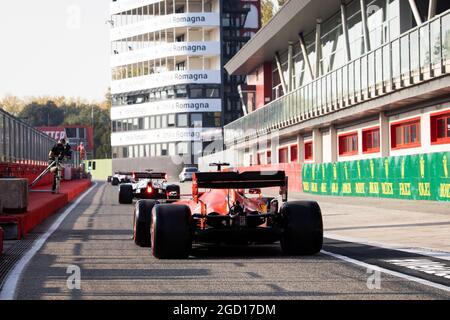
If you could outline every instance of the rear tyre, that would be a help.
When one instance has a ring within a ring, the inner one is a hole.
[[[151,247],[151,216],[153,208],[157,202],[154,200],[139,200],[136,204],[134,209],[133,230],[133,238],[136,245],[143,247]]]
[[[160,204],[155,206],[152,212],[152,238],[152,252],[155,257],[161,259],[184,259],[188,257],[192,247],[191,220],[191,213],[189,207],[185,205],[167,204],[162,205]]]
[[[114,187],[115,186],[119,185],[119,179],[117,177],[113,177],[111,181],[111,183]]]
[[[311,201],[294,201],[285,203],[280,210],[282,221],[282,225],[284,229],[281,239],[281,248],[284,253],[290,255],[313,255],[317,253],[322,249],[323,241],[323,225],[321,211],[317,202]]]
[[[122,204],[132,204],[133,198],[133,189],[131,185],[121,185],[119,191],[119,203]]]

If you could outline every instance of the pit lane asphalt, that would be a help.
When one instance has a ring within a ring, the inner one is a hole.
[[[450,293],[445,291],[382,272],[379,288],[369,289],[367,283],[373,283],[374,273],[367,268],[343,261],[322,253],[315,256],[305,257],[291,257],[283,256],[278,244],[262,246],[214,248],[196,246],[189,260],[158,260],[151,256],[149,248],[136,247],[131,239],[132,215],[132,205],[118,205],[116,187],[99,183],[97,187],[79,203],[37,253],[23,271],[16,292],[16,299],[241,299],[450,299]],[[378,258],[392,258],[392,253],[377,257],[380,252],[374,249],[366,250],[359,245],[326,240],[325,250],[348,256],[354,254],[369,263],[376,263]],[[73,264],[81,269],[81,290],[67,288],[67,268]],[[57,218],[58,214],[36,229],[34,233],[43,233]],[[184,183],[182,192],[188,193],[190,185]]]

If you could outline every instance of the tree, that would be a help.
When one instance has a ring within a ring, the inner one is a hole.
[[[94,154],[96,158],[111,158],[111,145],[110,141],[111,127],[110,113],[111,103],[110,89],[105,95],[105,100],[100,103],[91,103],[79,98],[73,99],[67,99],[64,97],[33,97],[27,102],[17,115],[31,125],[36,127],[43,126],[59,126],[70,125],[91,126],[94,121]],[[22,101],[14,97],[15,98],[8,98],[8,106],[21,105],[17,101]]]
[[[5,95],[4,99],[0,100],[0,107],[1,107],[7,112],[13,115],[17,115],[22,111],[25,106],[25,105],[24,101],[15,96],[9,95]]]
[[[100,108],[106,110],[110,110],[112,105],[112,98],[111,89],[109,86],[108,89],[105,95],[104,101],[100,104]]]
[[[56,106],[56,105],[53,101],[49,100],[44,104],[36,102],[33,102],[25,106],[22,111],[19,112],[18,117],[26,121],[29,125],[37,127],[44,126],[59,126],[64,120],[64,111]]]
[[[288,0],[278,0],[278,6],[280,7],[284,5],[287,1]]]
[[[269,20],[273,17],[274,6],[272,0],[262,0],[261,2],[261,6],[262,24],[263,26],[267,24]]]

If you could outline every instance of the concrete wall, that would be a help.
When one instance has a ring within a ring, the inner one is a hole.
[[[210,163],[214,163],[223,162],[229,163],[231,167],[238,167],[242,166],[240,158],[239,152],[231,149],[220,152],[199,158],[199,162],[198,166],[200,171],[204,171],[217,170],[214,168],[209,166]]]
[[[179,174],[182,170],[185,165],[177,158],[171,159],[173,158],[164,156],[162,157],[132,158],[118,159],[112,159],[112,172],[119,171],[144,171],[148,169],[152,169],[155,171],[159,171],[166,172],[169,176],[169,180],[177,180]]]

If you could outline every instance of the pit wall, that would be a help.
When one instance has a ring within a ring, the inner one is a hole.
[[[379,158],[332,163],[314,164],[303,164],[302,177],[303,192],[321,195],[375,197],[420,200],[450,201],[450,152],[421,154]]]
[[[24,178],[28,180],[30,185],[34,180],[42,171],[46,169],[47,166],[43,165],[39,165],[20,163],[10,163],[0,162],[0,177],[5,178],[9,177],[20,178]],[[52,175],[48,174],[41,179],[35,186],[43,186],[52,184]]]

